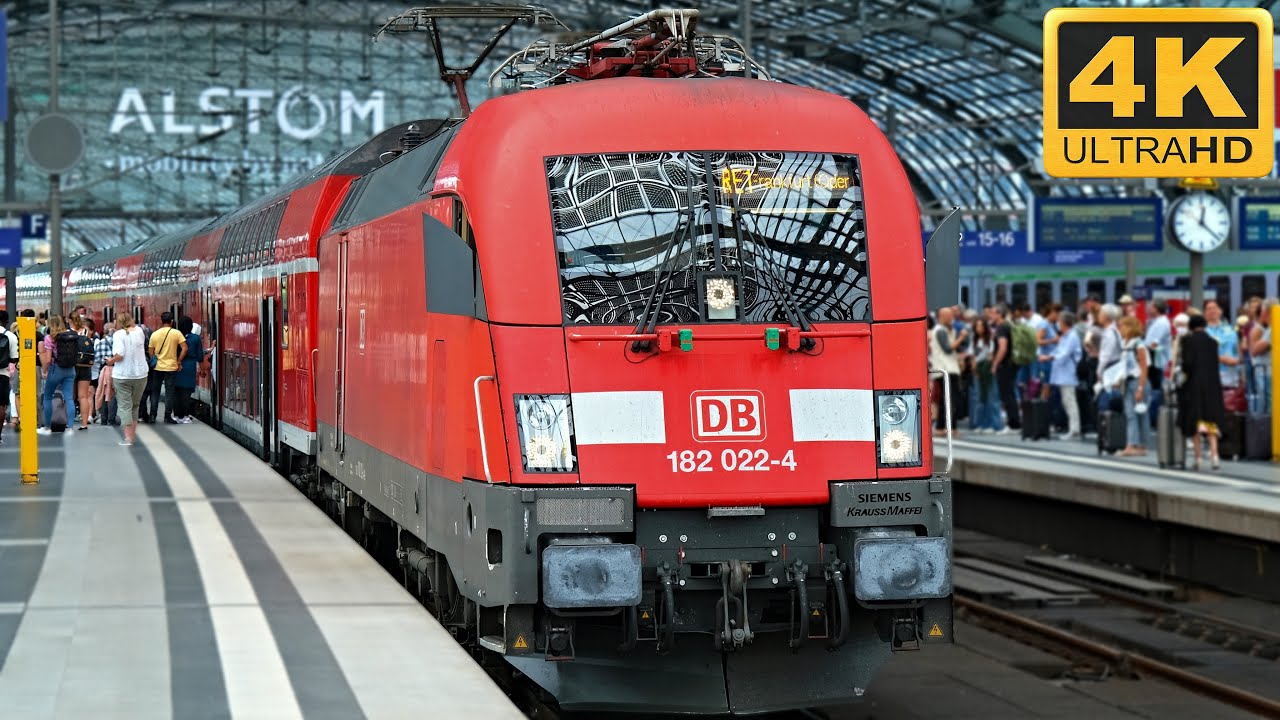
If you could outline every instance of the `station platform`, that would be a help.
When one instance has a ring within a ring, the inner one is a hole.
[[[1184,579],[1259,599],[1280,600],[1280,465],[1269,462],[1222,460],[1220,470],[1203,470],[1160,468],[1153,447],[1146,456],[1125,457],[1098,454],[1093,436],[1080,440],[1022,440],[1019,435],[987,435],[963,431],[954,439],[954,463],[951,475],[956,484],[956,522],[958,526],[1133,567],[1155,574]],[[942,470],[946,461],[945,439],[935,437],[935,467]]]
[[[489,677],[421,605],[319,509],[263,463],[214,430],[195,424],[183,426],[140,426],[138,444],[122,448],[117,430],[96,425],[87,431],[41,437],[40,484],[19,484],[17,444],[8,431],[0,452],[0,718],[42,719],[291,718],[523,717]]]

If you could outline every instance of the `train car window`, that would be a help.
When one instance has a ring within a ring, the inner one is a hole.
[[[268,226],[267,217],[270,209],[264,209],[255,214],[250,220],[250,225],[252,232],[250,239],[246,246],[246,263],[249,267],[260,265],[264,256],[264,249],[267,242]]]
[[[289,346],[289,275],[286,273],[281,273],[279,277],[279,289],[281,309],[281,322],[280,347],[286,350]]]
[[[1115,290],[1114,297],[1118,299],[1128,293],[1127,281],[1123,279],[1117,279],[1115,282]]]
[[[1007,303],[1009,302],[1007,285],[1003,283],[998,283],[995,288],[995,303]]]
[[[1027,286],[1026,282],[1020,282],[1011,284],[1011,296],[1010,301],[1013,305],[1017,305],[1029,302]]]
[[[384,165],[362,178],[349,194],[348,199],[334,224],[334,228],[348,228],[391,213],[421,199],[422,193],[431,191],[440,160],[456,132],[456,127],[449,127],[420,145],[392,158]]]
[[[1110,298],[1107,293],[1107,284],[1105,280],[1097,279],[1099,280],[1088,280],[1086,284],[1086,289],[1087,295],[1098,298],[1102,302],[1109,302]]]
[[[1037,281],[1034,287],[1035,297],[1034,308],[1039,308],[1050,303],[1054,302],[1053,283],[1048,281]]]
[[[235,250],[235,269],[239,270],[249,267],[251,255],[250,249],[253,245],[255,240],[255,223],[256,217],[252,215],[240,220],[240,230],[238,234],[238,241]]]
[[[1074,280],[1063,280],[1060,284],[1058,301],[1067,309],[1074,311],[1078,306],[1080,299],[1078,282]]]
[[[274,264],[276,260],[276,246],[279,239],[283,216],[286,209],[286,201],[281,201],[271,208],[267,226],[267,237],[263,249],[263,263]]]
[[[971,307],[970,300],[970,288],[968,285],[964,285],[960,288],[961,296],[961,304],[967,307]]]
[[[452,227],[447,226],[427,214],[423,214],[423,235],[427,310],[434,312],[487,319],[487,315],[475,243],[468,216],[461,199],[452,197]]]
[[[225,273],[229,271],[231,267],[231,261],[237,226],[233,224],[225,228],[220,242],[218,254],[218,273]]]
[[[1258,297],[1262,298],[1268,296],[1266,279],[1266,275],[1245,275],[1241,277],[1241,297],[1242,301],[1246,302],[1252,297]]]
[[[859,161],[855,156],[796,152],[698,152],[670,151],[552,157],[545,161],[566,324],[636,324],[653,318],[662,323],[737,320],[748,322],[788,322],[789,311],[798,311],[812,321],[871,321],[867,239]],[[657,282],[667,289],[662,305],[646,310],[646,299]],[[729,304],[712,306],[708,300],[712,282]]]
[[[1205,295],[1206,300],[1215,298],[1226,316],[1230,319],[1230,313],[1236,311],[1232,304],[1230,277],[1225,275],[1209,276],[1205,284],[1207,289]]]
[[[355,223],[349,222],[354,214],[360,196],[367,186],[366,177],[358,178],[351,183],[343,202],[335,216],[333,228],[349,227]]]

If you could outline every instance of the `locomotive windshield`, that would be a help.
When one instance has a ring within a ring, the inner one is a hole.
[[[865,218],[859,165],[855,156],[783,152],[659,152],[552,157],[546,161],[566,324],[635,324],[655,315],[658,323],[685,323],[724,320],[747,322],[786,322],[798,312],[810,321],[870,321]]]

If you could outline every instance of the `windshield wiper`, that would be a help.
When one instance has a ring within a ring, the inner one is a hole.
[[[691,235],[694,222],[694,194],[691,180],[687,189],[688,197],[688,210],[679,214],[676,219],[676,224],[667,238],[665,256],[657,269],[654,283],[634,332],[638,335],[646,335],[654,333],[673,273],[670,263],[673,256],[678,257],[687,236]],[[634,340],[631,346],[632,352],[648,352],[653,348],[650,340]],[[686,161],[685,168],[687,173],[689,167]],[[684,233],[677,238],[683,229]]]
[[[812,331],[812,324],[806,315],[800,310],[798,302],[793,293],[794,288],[777,276],[773,251],[768,241],[767,234],[761,231],[758,224],[753,217],[754,236],[769,255],[765,260],[772,293],[781,301],[789,323],[804,332]],[[733,226],[736,234],[740,254],[743,247],[743,230],[740,219],[744,216],[735,193],[731,199],[733,211]],[[811,338],[802,338],[801,345],[806,350],[815,346],[815,341]]]

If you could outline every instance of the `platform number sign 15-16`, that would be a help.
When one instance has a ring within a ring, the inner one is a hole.
[[[1044,19],[1044,167],[1050,175],[1064,177],[1258,177],[1271,173],[1274,151],[1273,27],[1270,13],[1258,8],[1147,9],[1097,9],[1055,8]]]

